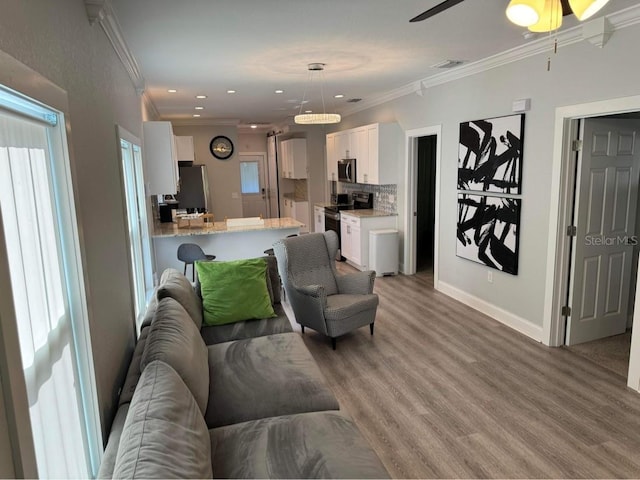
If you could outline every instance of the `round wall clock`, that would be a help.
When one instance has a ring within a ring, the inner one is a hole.
[[[233,143],[228,137],[224,136],[216,136],[211,140],[209,148],[213,156],[218,159],[223,160],[230,158],[233,153],[234,149]]]

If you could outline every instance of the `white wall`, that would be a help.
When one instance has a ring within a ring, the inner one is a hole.
[[[108,428],[115,412],[117,394],[124,378],[134,343],[133,310],[129,272],[121,175],[118,158],[115,125],[119,124],[135,135],[141,136],[142,107],[131,81],[100,26],[89,24],[84,4],[81,0],[28,0],[8,0],[3,2],[0,18],[0,49],[25,64],[66,91],[68,95],[70,113],[67,119],[71,129],[69,147],[73,162],[73,179],[83,254],[95,370],[103,429]]]
[[[252,152],[267,152],[267,137],[266,133],[242,133],[238,132],[238,149],[239,153]]]
[[[231,218],[242,217],[242,204],[240,179],[238,135],[236,126],[204,125],[173,125],[174,135],[194,136],[194,142],[195,164],[206,164],[209,178],[210,196],[212,204],[212,211],[215,221],[221,221],[226,217]],[[212,139],[220,134],[227,137],[234,143],[234,153],[228,160],[218,160],[210,153],[209,146]]]
[[[551,71],[546,70],[546,55],[540,55],[442,85],[427,89],[422,97],[412,94],[346,117],[338,129],[344,129],[375,122],[396,121],[406,130],[442,124],[441,213],[439,245],[440,281],[466,293],[503,311],[508,316],[522,320],[536,330],[542,328],[549,217],[553,134],[556,107],[640,93],[640,64],[630,56],[640,41],[640,26],[632,26],[616,32],[602,50],[584,42],[561,48],[552,58]],[[495,271],[493,285],[487,282],[487,268],[455,256],[458,138],[459,122],[510,114],[512,100],[531,97],[531,110],[526,114],[523,161],[523,178],[519,268],[517,277]],[[399,184],[398,191],[402,203],[405,185]],[[399,205],[399,212],[404,215],[404,205]]]

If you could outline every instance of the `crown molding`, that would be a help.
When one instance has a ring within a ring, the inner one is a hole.
[[[494,55],[456,68],[450,71],[438,73],[360,102],[361,103],[345,109],[341,112],[345,117],[407,95],[412,94],[423,96],[426,90],[432,87],[460,79],[546,52],[550,51],[549,37],[544,37]],[[559,48],[585,40],[587,36],[584,32],[593,28],[592,24],[596,22],[602,23],[604,17],[607,27],[607,38],[615,31],[640,23],[640,5],[635,5],[609,15],[592,20],[560,32],[556,36]]]
[[[173,125],[180,126],[231,126],[238,127],[240,123],[240,119],[225,119],[203,118],[188,118],[184,119],[168,119]]]
[[[151,120],[160,120],[161,116],[155,104],[146,90],[142,95],[142,99],[143,103],[149,114]]]
[[[145,92],[145,81],[141,73],[136,60],[129,48],[125,40],[120,26],[114,11],[110,0],[84,0],[90,24],[99,23],[114,49],[118,57],[125,68],[139,96]]]

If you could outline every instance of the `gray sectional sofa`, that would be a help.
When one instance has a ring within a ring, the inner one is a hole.
[[[186,277],[176,270],[165,271],[146,316],[121,394],[117,413],[114,419],[99,474],[99,478],[388,478],[388,473],[350,418],[341,408],[299,335],[294,332],[281,304],[277,266],[273,257],[267,257],[269,291],[276,317],[217,326],[202,326],[202,301]]]

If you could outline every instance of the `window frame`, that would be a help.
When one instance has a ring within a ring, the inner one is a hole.
[[[0,84],[7,90],[55,112],[58,117],[57,127],[53,131],[49,130],[50,154],[55,150],[56,160],[53,175],[56,183],[57,207],[60,220],[61,241],[64,249],[70,294],[68,299],[70,313],[74,318],[72,330],[76,357],[76,370],[83,380],[80,394],[85,417],[85,438],[88,456],[88,472],[95,478],[102,459],[103,449],[96,380],[89,326],[89,319],[85,286],[88,279],[83,266],[82,233],[78,227],[73,182],[75,163],[67,142],[71,142],[71,129],[68,121],[69,105],[67,93],[44,77],[0,50]],[[33,440],[26,387],[22,366],[20,347],[12,295],[4,295],[0,304],[0,370],[15,472],[17,477],[36,478],[38,473]],[[3,224],[0,220],[0,291],[11,292],[11,281],[5,245],[6,241]]]

